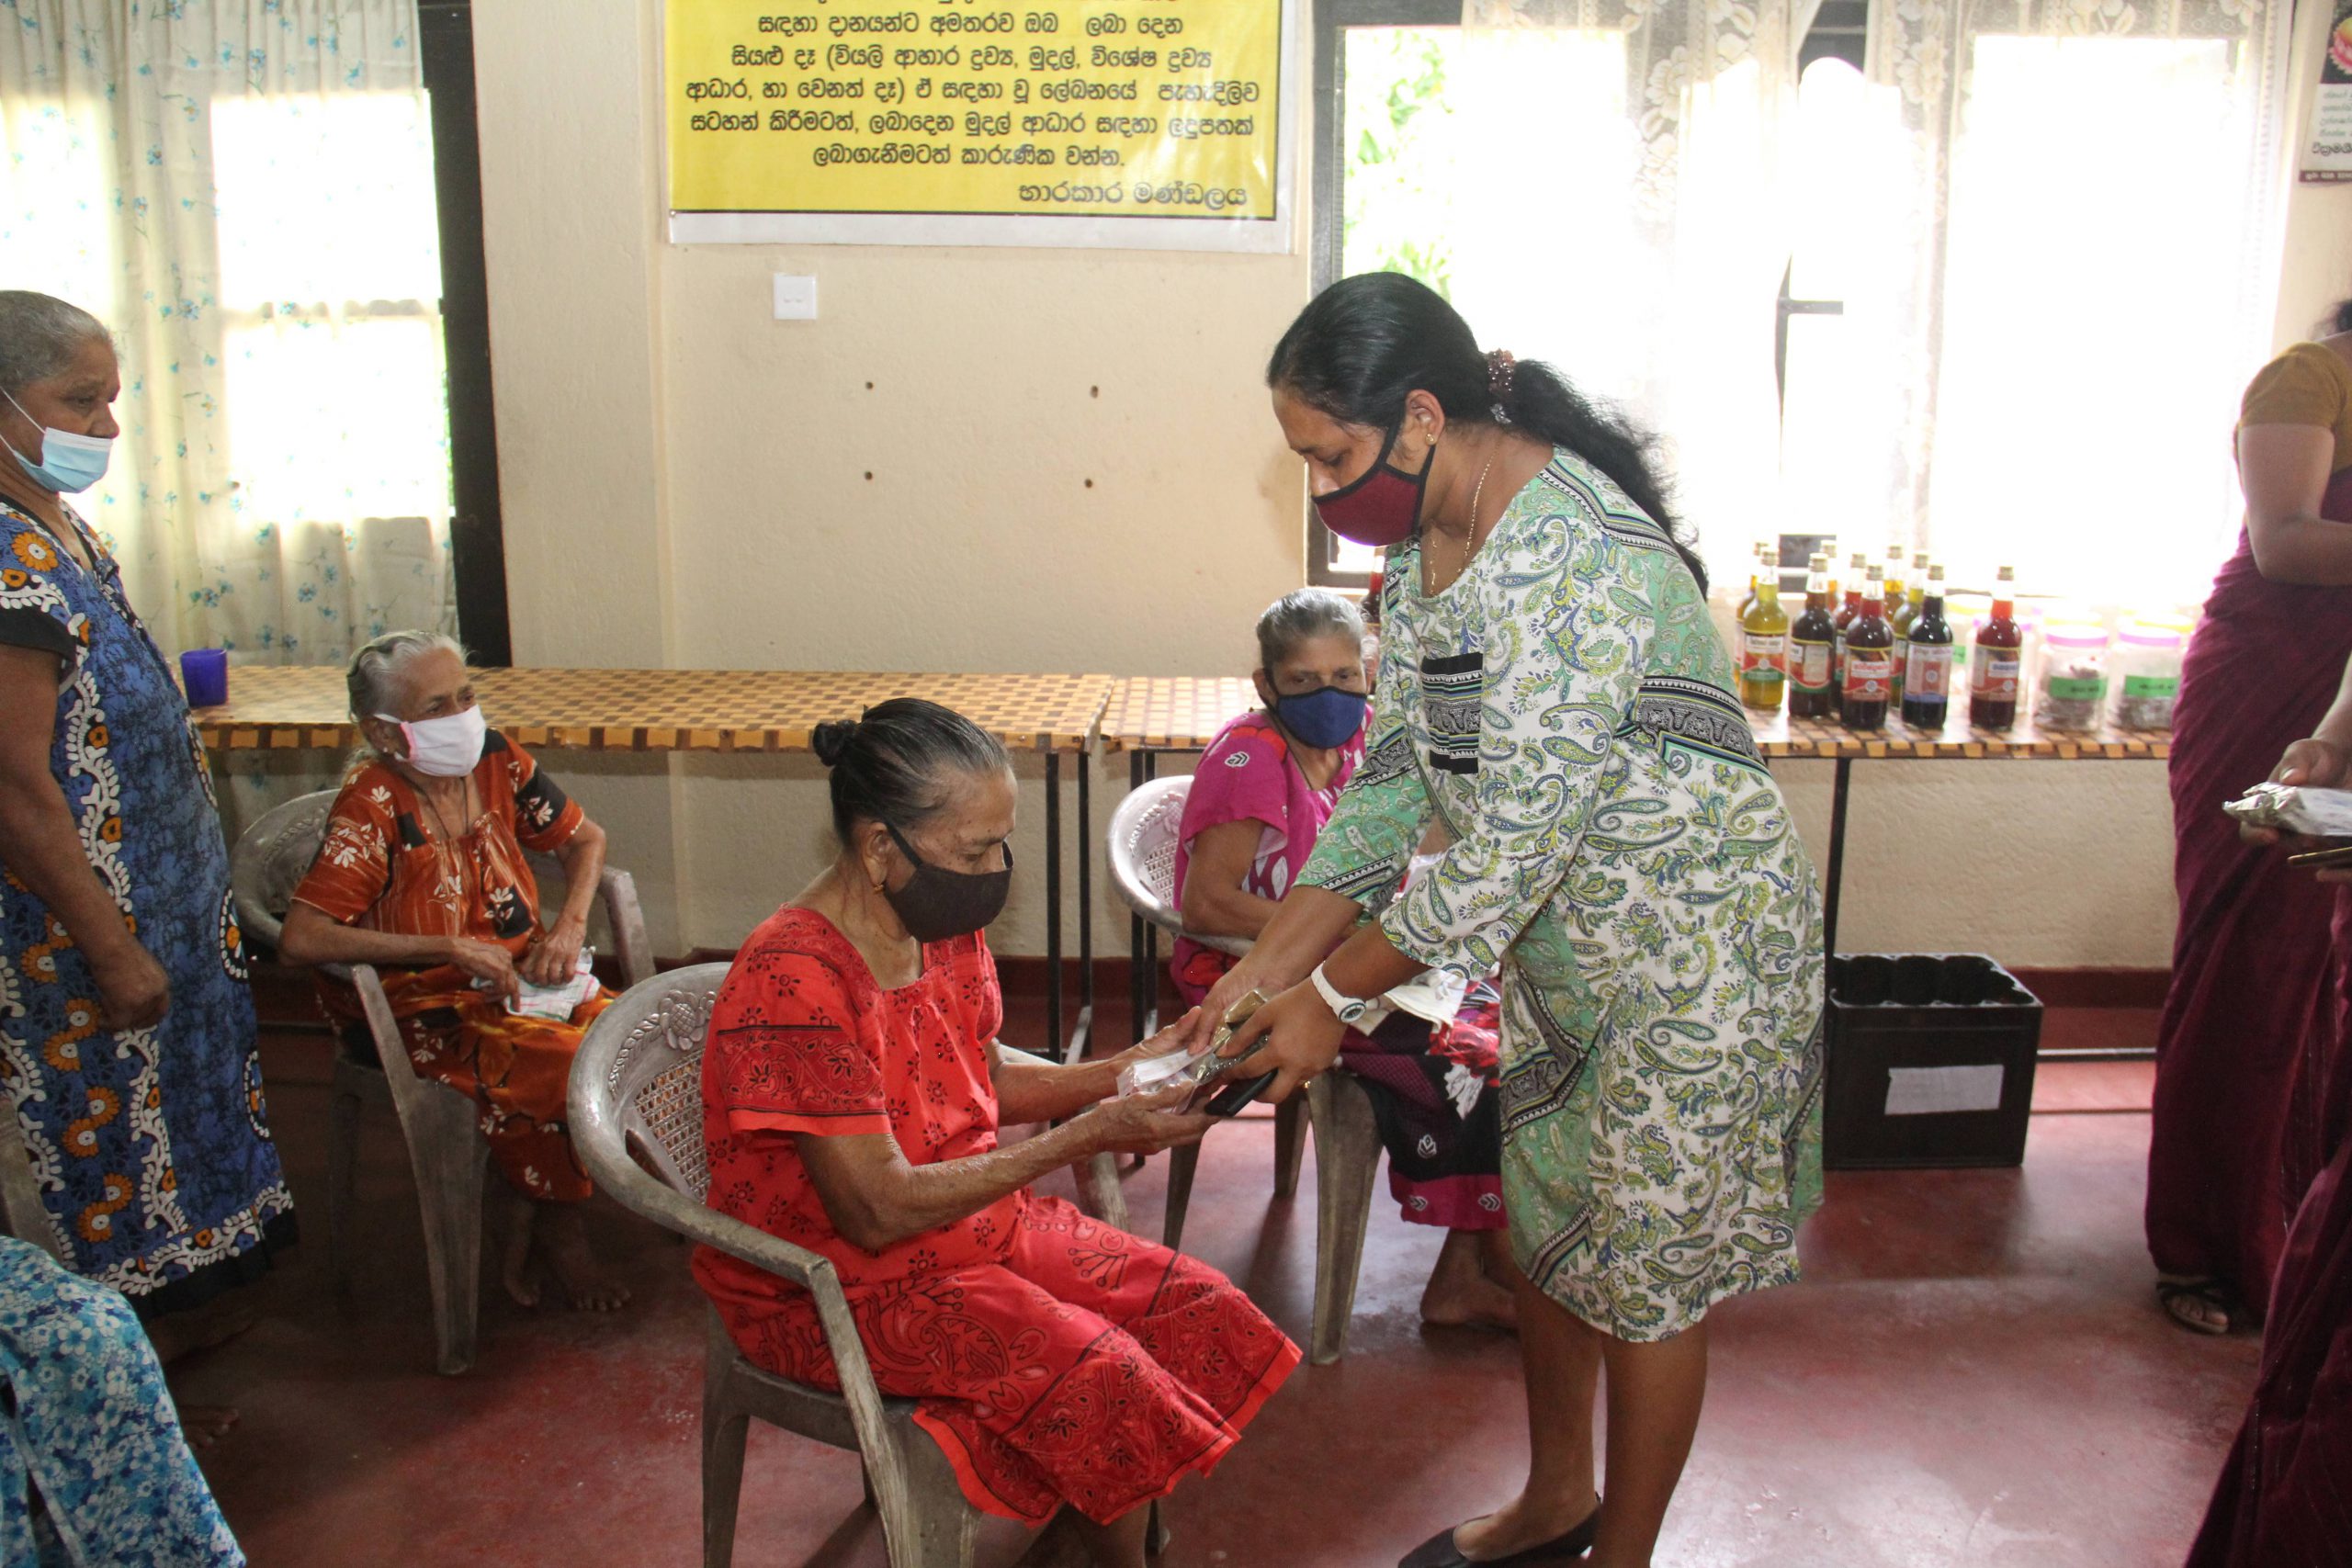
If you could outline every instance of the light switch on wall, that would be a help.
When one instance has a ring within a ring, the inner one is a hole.
[[[774,276],[774,316],[778,321],[814,320],[818,316],[817,280],[813,276],[797,276],[778,273]]]

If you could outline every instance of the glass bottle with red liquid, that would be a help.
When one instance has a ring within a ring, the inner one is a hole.
[[[1868,572],[1867,558],[1863,552],[1856,551],[1851,558],[1850,571],[1842,604],[1833,615],[1833,638],[1832,700],[1838,713],[1842,716],[1843,708],[1848,628],[1860,611],[1865,579]]]
[[[1837,694],[1832,679],[1837,633],[1831,612],[1832,588],[1827,575],[1829,558],[1824,554],[1811,557],[1804,609],[1791,631],[1791,652],[1789,712],[1792,717],[1829,717],[1835,713]]]
[[[1873,570],[1866,581],[1860,611],[1846,629],[1846,668],[1842,717],[1847,728],[1860,732],[1876,731],[1884,728],[1894,686],[1895,650],[1892,626],[1884,617],[1884,584],[1879,574]]]
[[[1990,616],[1976,631],[1971,660],[1971,725],[1976,728],[2008,730],[2016,722],[2020,684],[2022,632],[2015,618],[2014,569],[2000,567]]]
[[[1905,663],[1901,713],[1905,725],[1917,729],[1941,730],[1949,718],[1954,637],[1945,615],[1943,571],[1939,565],[1925,566],[1917,613],[1910,621],[1903,652]]]

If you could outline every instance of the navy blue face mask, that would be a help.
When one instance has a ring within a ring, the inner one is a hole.
[[[1343,745],[1362,729],[1369,699],[1365,694],[1327,685],[1311,693],[1278,695],[1272,705],[1276,717],[1302,744],[1325,750]]]

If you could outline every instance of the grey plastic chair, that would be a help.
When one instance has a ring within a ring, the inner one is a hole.
[[[726,1568],[731,1561],[749,1423],[753,1417],[831,1447],[859,1453],[893,1568],[969,1568],[978,1517],[935,1442],[913,1423],[916,1400],[885,1397],[877,1390],[832,1262],[710,1208],[699,1076],[710,1011],[729,964],[712,963],[675,970],[633,987],[592,1024],[573,1066],[570,1087],[570,1128],[574,1145],[596,1186],[641,1216],[808,1290],[814,1296],[842,1389],[834,1393],[765,1372],[741,1355],[713,1311],[707,1314],[703,1414],[703,1532],[705,1568]],[[1095,1203],[1104,1181],[1116,1197],[1115,1171],[1106,1155],[1092,1162]]]
[[[481,1212],[489,1147],[477,1130],[477,1109],[469,1097],[416,1073],[374,966],[327,964],[323,971],[352,985],[361,1001],[378,1059],[371,1066],[337,1043],[333,1075],[329,1133],[328,1235],[331,1269],[339,1284],[348,1286],[356,1209],[358,1128],[363,1107],[372,1104],[392,1108],[409,1152],[422,1214],[436,1339],[436,1370],[451,1376],[467,1371],[475,1360],[480,1289]],[[335,792],[321,790],[266,812],[243,833],[232,856],[232,882],[240,924],[249,943],[275,951],[290,897],[316,856]],[[650,976],[653,968],[634,883],[628,873],[607,866],[599,887],[625,985]],[[531,855],[530,863],[547,902],[560,896],[562,868],[549,856]]]
[[[1317,1255],[1310,1357],[1313,1365],[1329,1365],[1344,1356],[1382,1148],[1370,1097],[1355,1076],[1337,1066],[1311,1080],[1306,1092],[1277,1107],[1274,1192],[1285,1200],[1295,1194],[1309,1124],[1318,1151]],[[1187,931],[1173,898],[1174,862],[1181,820],[1191,780],[1182,777],[1151,782],[1132,792],[1114,812],[1109,827],[1109,863],[1114,886],[1134,912],[1160,929],[1238,957],[1250,950],[1247,940]],[[1170,1151],[1163,1243],[1179,1247],[1201,1149],[1197,1144]]]
[[[54,1219],[41,1199],[35,1169],[12,1106],[0,1110],[0,1229],[14,1237],[42,1248],[60,1263],[72,1267]]]

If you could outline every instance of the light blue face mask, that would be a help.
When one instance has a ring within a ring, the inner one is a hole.
[[[9,441],[10,451],[25,472],[45,490],[52,493],[78,493],[90,488],[105,476],[109,463],[113,439],[87,436],[40,425],[11,394],[1,392],[24,418],[42,431],[42,462],[31,461]]]

